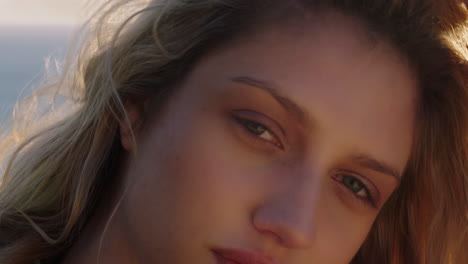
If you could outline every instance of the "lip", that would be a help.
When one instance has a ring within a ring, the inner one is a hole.
[[[218,249],[212,249],[218,260],[218,264],[225,264],[233,262],[236,264],[279,264],[279,263],[261,253],[257,252],[250,251],[238,249],[230,249],[216,248]]]

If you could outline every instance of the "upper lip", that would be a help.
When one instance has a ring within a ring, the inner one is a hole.
[[[218,249],[213,249],[214,253],[224,258],[235,262],[241,264],[280,264],[274,260],[259,252],[244,250],[240,249],[236,249],[216,248]]]

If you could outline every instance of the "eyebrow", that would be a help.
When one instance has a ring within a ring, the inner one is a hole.
[[[269,93],[281,106],[304,126],[308,127],[310,123],[310,119],[305,111],[297,104],[286,96],[281,94],[277,87],[278,87],[274,82],[262,80],[248,76],[238,76],[230,79],[235,82],[244,84],[261,89]],[[398,169],[378,160],[367,154],[360,154],[350,157],[352,161],[365,168],[384,174],[391,176],[399,182],[401,181],[402,173]]]
[[[309,119],[305,111],[297,104],[286,96],[281,94],[282,93],[278,90],[278,86],[275,83],[247,76],[237,76],[230,79],[235,82],[244,84],[258,88],[267,92],[289,113],[297,120],[299,121],[302,126],[308,127],[310,123]]]
[[[361,154],[354,156],[350,159],[355,163],[356,163],[361,166],[374,171],[391,176],[397,180],[399,182],[401,181],[402,173],[397,169],[381,161],[379,161],[366,154]]]

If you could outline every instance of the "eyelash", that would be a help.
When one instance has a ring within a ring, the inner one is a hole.
[[[334,179],[341,184],[345,188],[357,199],[362,202],[373,207],[373,208],[377,208],[374,196],[365,183],[358,179],[358,177],[354,176],[352,172],[345,171],[337,174],[337,177]],[[234,116],[235,121],[237,122],[251,135],[254,140],[258,140],[262,143],[268,143],[273,145],[281,149],[285,149],[278,138],[272,130],[262,123],[245,118],[242,118],[238,116]],[[353,180],[354,182],[358,184],[360,189],[357,193],[350,189],[343,181],[343,179]],[[259,136],[266,132],[270,133],[276,142],[273,142],[270,140],[265,139]],[[255,133],[250,126],[254,126],[262,128],[263,131],[260,135]],[[357,194],[362,191],[365,191],[365,196],[359,195]]]

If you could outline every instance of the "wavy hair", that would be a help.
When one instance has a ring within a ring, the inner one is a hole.
[[[124,105],[129,100],[137,102],[145,98],[153,98],[155,112],[174,92],[177,85],[195,65],[200,57],[262,25],[279,23],[276,17],[333,10],[354,17],[372,32],[390,43],[409,61],[419,80],[419,99],[417,125],[411,157],[401,184],[380,212],[366,240],[354,259],[353,263],[422,263],[468,263],[468,177],[467,173],[468,87],[468,10],[461,0],[297,0],[293,1],[267,0],[109,0],[96,10],[83,28],[82,34],[76,38],[78,48],[70,52],[60,75],[46,83],[33,98],[42,97],[42,91],[52,91],[56,98],[67,98],[62,108],[47,112],[40,121],[32,122],[35,112],[27,107],[24,115],[17,115],[9,128],[5,128],[0,144],[0,155],[3,166],[0,190],[0,264],[29,264],[39,260],[50,260],[64,253],[76,240],[99,200],[104,199],[102,190],[107,189],[121,152],[118,125],[121,120],[129,122]],[[23,101],[22,105],[31,106],[31,101]]]

